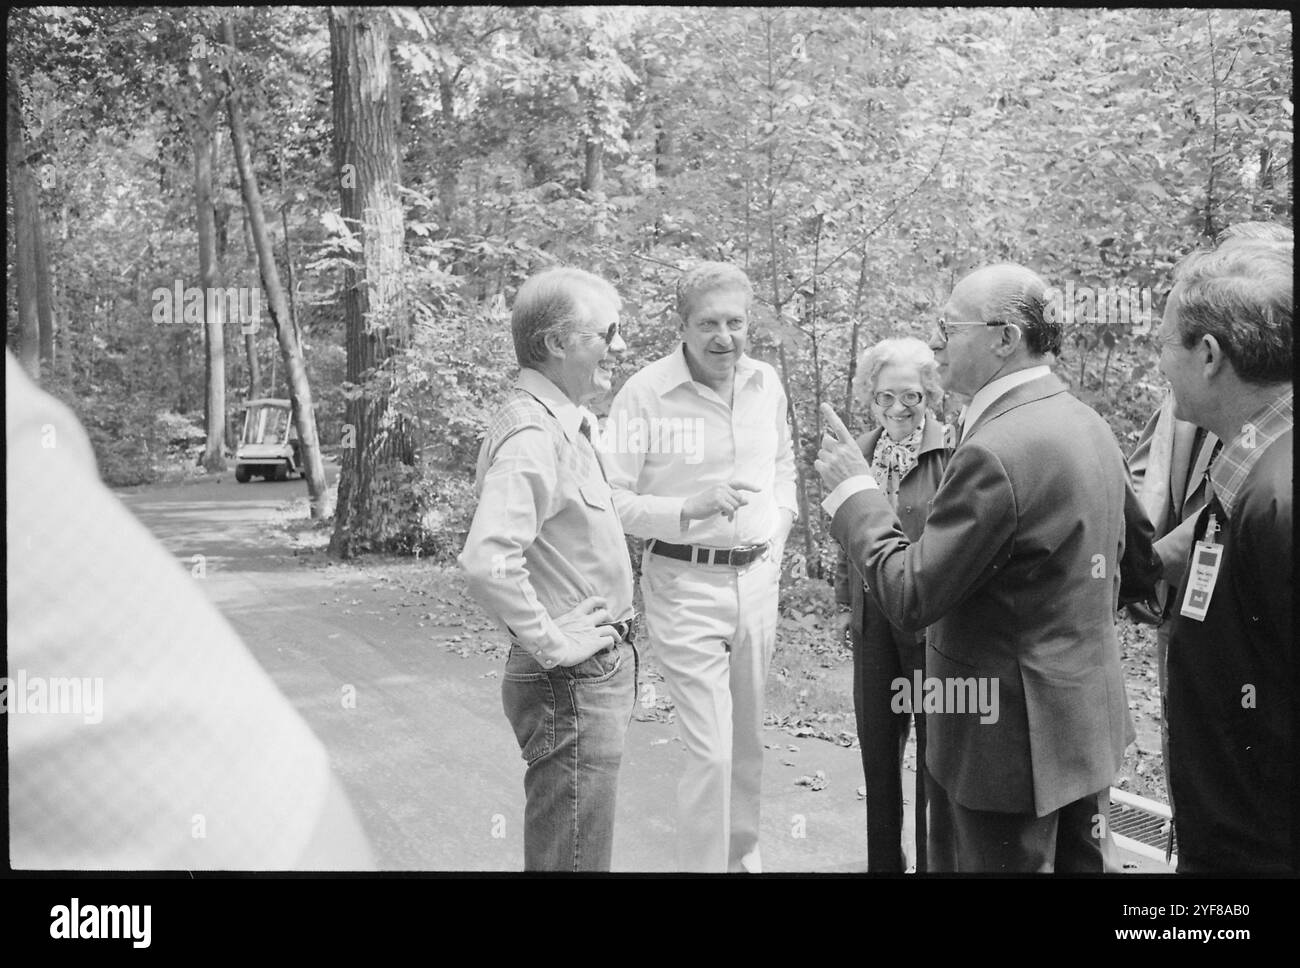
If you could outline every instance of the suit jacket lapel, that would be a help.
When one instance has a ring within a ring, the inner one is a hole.
[[[1181,485],[1173,481],[1174,491],[1171,495],[1171,469],[1178,466],[1180,438],[1178,423],[1173,416],[1173,400],[1170,394],[1163,402],[1157,414],[1148,447],[1148,453],[1139,498],[1158,535],[1163,535],[1168,529],[1170,508],[1179,506],[1182,500]],[[1190,446],[1189,440],[1182,446]]]
[[[1015,387],[995,400],[978,418],[973,426],[966,428],[965,435],[959,443],[959,447],[974,436],[984,426],[1001,415],[1020,406],[1063,392],[1067,389],[1066,385],[1052,373]]]

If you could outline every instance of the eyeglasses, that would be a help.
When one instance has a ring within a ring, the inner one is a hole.
[[[892,407],[896,400],[902,403],[904,407],[911,408],[919,404],[924,398],[921,392],[910,390],[897,396],[889,391],[881,391],[873,394],[872,399],[874,403],[884,409]]]
[[[941,336],[945,345],[949,340],[951,335],[950,327],[957,326],[997,326],[1008,325],[1004,322],[995,320],[986,322],[980,321],[948,321],[940,317],[937,322],[938,328]]]

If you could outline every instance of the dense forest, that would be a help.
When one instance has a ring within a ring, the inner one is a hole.
[[[1291,15],[1276,10],[454,7],[29,7],[8,12],[7,346],[84,421],[110,485],[151,482],[181,453],[197,473],[224,471],[243,400],[288,396],[306,450],[305,487],[335,555],[377,550],[444,556],[458,551],[473,510],[473,466],[482,427],[515,371],[507,311],[519,282],[546,263],[575,264],[609,277],[624,298],[625,376],[669,349],[678,334],[670,299],[677,273],[697,259],[730,259],[748,270],[757,291],[751,352],[777,366],[790,394],[805,511],[788,548],[811,575],[822,575],[833,556],[812,464],[821,432],[818,404],[828,400],[860,426],[867,412],[852,396],[853,359],[886,335],[927,335],[950,286],[972,266],[1009,259],[1033,267],[1064,291],[1133,293],[1132,315],[1096,299],[1063,301],[1069,336],[1057,369],[1128,445],[1164,393],[1148,316],[1162,307],[1174,262],[1237,220],[1292,220]],[[342,463],[337,496],[326,489],[321,453]],[[205,297],[214,290],[240,296],[238,308]]]

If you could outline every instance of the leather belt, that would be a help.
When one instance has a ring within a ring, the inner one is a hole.
[[[632,620],[621,621],[623,622],[609,623],[598,627],[607,627],[613,629],[616,633],[618,637],[617,641],[632,641]]]
[[[727,549],[718,549],[699,546],[673,544],[656,539],[652,539],[649,546],[651,553],[696,564],[723,565],[742,567],[762,557],[768,551],[768,543]]]

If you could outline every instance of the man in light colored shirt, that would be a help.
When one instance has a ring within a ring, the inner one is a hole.
[[[745,273],[730,264],[705,263],[685,273],[678,286],[677,310],[682,322],[683,344],[631,377],[613,402],[605,433],[605,451],[615,503],[628,533],[648,540],[641,573],[648,634],[674,702],[688,761],[678,787],[677,862],[683,871],[760,871],[758,843],[762,757],[763,689],[775,638],[781,553],[796,512],[794,464],[785,393],[772,366],[745,356],[752,291]]]
[[[593,430],[582,403],[610,390],[611,367],[626,348],[618,329],[620,298],[609,283],[578,268],[556,267],[537,274],[521,285],[512,312],[512,330],[521,374],[486,431],[477,466],[478,507],[460,558],[475,597],[509,632],[513,641],[502,682],[503,704],[525,759],[525,869],[530,870],[609,870],[618,772],[635,699],[636,655],[631,639],[632,571],[623,532],[591,436]]]
[[[1041,277],[1018,265],[995,265],[972,272],[954,287],[932,340],[943,381],[953,391],[972,394],[959,441],[936,493],[920,539],[909,543],[852,436],[828,406],[823,411],[830,429],[815,466],[831,493],[824,503],[835,535],[863,575],[869,592],[893,623],[904,628],[928,627],[924,705],[927,723],[926,790],[930,806],[928,862],[936,871],[1094,871],[1106,870],[1108,790],[1132,736],[1114,620],[1117,600],[1147,597],[1159,573],[1147,521],[1135,496],[1115,437],[1100,416],[1071,396],[1047,366],[1061,344],[1061,325],[1046,315],[1046,287]]]

